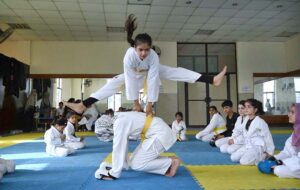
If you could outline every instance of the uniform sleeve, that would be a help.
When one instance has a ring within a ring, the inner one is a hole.
[[[175,133],[177,133],[175,121],[173,121],[172,126],[172,131]]]
[[[64,130],[64,132],[63,132],[66,136],[66,140],[68,141],[75,142],[79,142],[80,140],[80,138],[78,137],[73,136],[71,126],[67,126]]]
[[[130,52],[127,51],[127,52],[124,58],[124,68],[125,86],[126,96],[128,100],[137,100],[139,97],[139,90],[138,81],[136,77],[136,75],[134,69],[130,67],[131,58],[130,57]]]
[[[186,130],[186,125],[184,121],[182,121],[182,124],[183,130]]]
[[[215,126],[216,128],[218,124],[217,120],[217,116],[215,113],[214,115],[211,119],[210,122],[206,127],[201,133],[202,137],[204,135],[206,135],[210,133],[214,130]]]
[[[285,144],[284,149],[278,154],[274,156],[275,158],[279,160],[283,160],[292,156],[291,152],[288,150],[290,150],[292,145],[291,144],[291,137],[290,137],[286,140]]]
[[[265,139],[266,147],[266,152],[271,155],[275,154],[274,153],[275,147],[272,136],[269,129],[268,125],[267,125],[264,121],[262,125],[263,127],[263,131]]]
[[[243,124],[239,123],[241,122],[241,118],[238,118],[235,124],[235,126],[233,130],[232,137],[233,140],[235,144],[244,144],[243,131]]]
[[[159,79],[159,59],[157,55],[156,54],[153,56],[153,60],[150,66],[147,77],[147,100],[150,102],[156,102],[158,101],[159,91],[160,80]]]
[[[49,144],[57,146],[61,146],[62,144],[61,138],[60,138],[56,136],[51,133],[46,133],[44,137],[44,139],[47,145],[48,144]]]

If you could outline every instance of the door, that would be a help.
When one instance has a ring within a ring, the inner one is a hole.
[[[193,84],[183,83],[185,84],[178,83],[178,92],[179,110],[185,113],[185,121],[189,127],[206,126],[210,119],[208,112],[210,106],[214,105],[222,114],[222,109],[221,105],[224,100],[228,99],[232,100],[235,108],[237,105],[237,88],[236,65],[235,44],[218,44],[210,43],[208,44],[178,44],[178,66],[193,70],[202,74],[215,75],[220,72],[226,64],[228,68],[227,73],[221,85],[217,87],[207,84],[198,82]]]

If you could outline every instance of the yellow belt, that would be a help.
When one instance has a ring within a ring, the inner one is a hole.
[[[226,130],[226,126],[220,126],[216,128],[213,130],[216,134],[218,131],[225,130]]]
[[[144,127],[141,134],[141,141],[143,142],[144,141],[146,137],[146,133],[148,130],[152,122],[153,117],[149,115],[148,117],[147,115],[145,122]]]

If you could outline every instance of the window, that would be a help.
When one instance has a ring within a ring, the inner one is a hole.
[[[296,103],[300,103],[300,78],[296,77],[294,79],[295,89]]]
[[[271,112],[273,107],[274,107],[275,99],[274,97],[275,83],[273,79],[272,81],[270,81],[263,83],[263,103],[264,111],[269,112]]]
[[[118,93],[108,98],[108,104],[107,102],[108,108],[109,109],[113,109],[114,111],[118,111],[119,107],[121,107],[122,99],[122,93]]]
[[[61,103],[62,97],[62,79],[61,78],[57,78],[56,81],[57,88],[56,89],[57,93],[56,91],[56,103],[57,105],[60,101]]]
[[[181,67],[200,73],[206,73],[206,57],[204,56],[179,56],[178,59],[178,66]],[[217,73],[218,71],[218,56],[207,56],[208,66],[208,72],[211,73]]]

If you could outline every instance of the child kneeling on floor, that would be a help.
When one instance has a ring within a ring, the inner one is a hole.
[[[64,144],[66,137],[63,133],[63,131],[67,124],[67,120],[63,118],[59,119],[58,119],[55,121],[53,126],[45,132],[44,139],[44,140],[46,144],[46,153],[47,153],[52,156],[63,157],[75,152],[75,150],[66,146]]]
[[[176,137],[170,128],[161,118],[155,117],[151,118],[151,116],[146,117],[146,113],[136,112],[124,112],[119,114],[117,118],[114,122],[114,136],[113,140],[112,163],[111,165],[104,162],[101,163],[99,169],[95,172],[95,176],[97,179],[108,180],[112,180],[120,178],[123,169],[129,169],[129,167],[134,170],[163,175],[170,177],[174,176],[180,164],[180,160],[176,157],[163,157],[159,155],[171,148],[176,141]],[[130,158],[128,157],[129,135],[136,139],[141,135],[141,142],[135,149]]]

